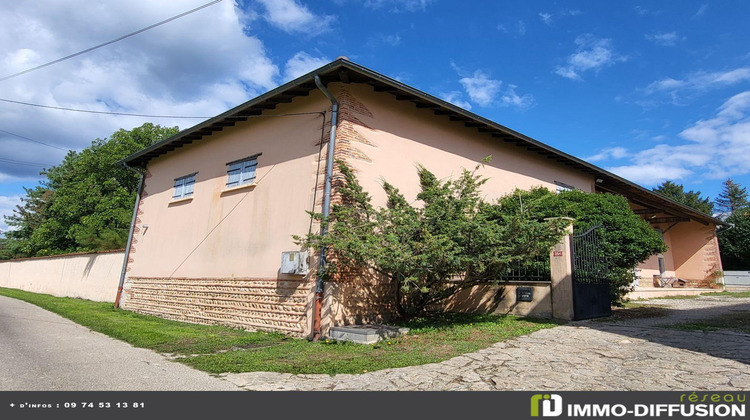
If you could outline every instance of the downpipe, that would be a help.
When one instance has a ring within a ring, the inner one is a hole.
[[[131,250],[136,219],[145,179],[144,173],[141,172],[123,163],[124,167],[139,174],[140,176],[138,189],[132,215],[128,238],[126,244],[125,253],[120,276],[117,292],[114,304],[115,309],[120,307],[120,302],[125,280],[127,267],[129,259],[129,255]]]
[[[321,236],[324,237],[328,230],[326,225],[327,219],[330,215],[331,187],[333,174],[335,143],[339,105],[337,100],[322,82],[319,76],[315,73],[314,80],[316,85],[331,102],[332,107],[330,136],[327,151],[327,156],[322,214],[324,222],[321,225]],[[322,305],[324,294],[324,278],[327,249],[324,245],[320,250],[315,293],[313,315],[313,341],[319,340],[321,336]]]

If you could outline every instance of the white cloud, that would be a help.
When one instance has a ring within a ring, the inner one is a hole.
[[[694,14],[692,18],[696,18],[703,15],[708,10],[709,6],[708,4],[702,4],[695,14]]]
[[[494,105],[499,105],[505,107],[514,107],[520,110],[524,110],[532,107],[535,103],[534,95],[528,94],[521,95],[516,92],[517,86],[512,84],[507,84],[504,89],[502,80],[493,79],[481,70],[477,70],[472,73],[467,72],[454,63],[450,64],[458,74],[462,76],[459,82],[463,87],[471,102],[480,106],[487,107]],[[459,100],[467,110],[471,107],[466,107],[469,103],[461,99],[457,92],[450,92],[451,100],[447,99],[446,100],[455,104]]]
[[[639,184],[649,186],[655,186],[667,180],[678,180],[686,177],[692,174],[692,172],[681,167],[670,164],[670,162],[655,162],[647,160],[633,165],[606,168],[610,171],[626,179]]]
[[[509,25],[499,24],[497,27],[497,29],[507,34],[510,34],[518,36],[524,36],[526,33],[526,25],[524,21],[519,20],[514,23]]]
[[[286,79],[291,80],[303,75],[330,62],[331,60],[325,57],[314,57],[305,52],[298,52],[286,62],[285,71]]]
[[[586,34],[576,37],[575,44],[577,45],[576,52],[568,56],[566,66],[558,66],[554,73],[566,78],[576,80],[581,80],[581,73],[588,71],[593,71],[597,72],[618,62],[622,62],[627,61],[627,57],[622,56],[615,52],[610,39],[597,38],[590,34]]]
[[[266,20],[273,25],[289,33],[296,33],[314,36],[321,34],[330,30],[332,25],[335,20],[334,16],[317,15],[295,0],[257,0],[265,7],[265,12],[262,16]]]
[[[629,156],[629,152],[625,148],[621,147],[612,147],[610,148],[606,148],[601,151],[595,155],[591,156],[585,158],[585,160],[592,162],[607,160],[612,160],[621,159]]]
[[[672,32],[664,33],[646,34],[645,37],[648,40],[653,42],[657,45],[662,46],[674,46],[677,42],[681,40],[677,33],[678,32]]]
[[[552,22],[552,15],[548,13],[544,12],[541,12],[538,14],[542,22],[546,24],[546,25],[550,25]]]
[[[389,7],[389,11],[398,13],[406,11],[411,12],[425,11],[428,6],[434,1],[432,0],[365,0],[365,6],[374,9],[379,9]]]
[[[698,121],[679,133],[682,142],[677,144],[660,144],[634,154],[631,158],[631,164],[609,168],[612,171],[634,181],[648,185],[655,185],[666,180],[677,180],[695,173],[700,173],[705,177],[712,179],[722,179],[730,176],[750,173],[750,128],[750,90],[735,95],[725,101],[712,118]]]
[[[489,78],[489,76],[478,70],[470,77],[462,77],[459,81],[466,91],[472,101],[482,106],[487,106],[494,102],[502,84],[502,81]]]
[[[676,104],[682,104],[683,99],[692,95],[704,92],[711,89],[729,86],[743,82],[750,81],[750,67],[742,67],[730,70],[714,72],[706,72],[702,71],[689,74],[681,79],[676,79],[669,77],[650,83],[647,87],[637,90],[637,94],[654,95],[665,95],[669,102]],[[649,102],[640,100],[639,104],[654,105]]]
[[[501,104],[504,106],[511,106],[523,110],[527,109],[533,106],[536,102],[532,94],[528,94],[522,95],[518,95],[515,90],[518,87],[514,85],[508,85],[508,87],[501,97]]]
[[[462,94],[458,91],[450,91],[452,92],[445,93],[441,95],[441,98],[447,102],[467,110],[471,110],[472,107],[470,103],[462,99],[461,100]]]
[[[634,11],[638,14],[642,16],[650,16],[648,15],[654,16],[659,15],[663,13],[661,10],[652,10],[644,8],[640,6],[634,6]]]
[[[369,37],[366,45],[371,48],[378,48],[384,45],[392,46],[396,46],[401,44],[401,36],[397,33],[395,34],[380,34],[374,35]]]
[[[2,98],[52,106],[161,115],[213,116],[279,84],[279,69],[268,56],[264,45],[245,25],[252,22],[252,15],[241,11],[230,2],[225,1],[112,45],[55,65],[2,82]],[[12,74],[120,36],[196,7],[194,1],[155,2],[144,0],[110,1],[101,7],[92,7],[85,0],[41,0],[30,3],[0,2],[0,76]],[[129,129],[150,121],[166,126],[192,126],[201,120],[118,117],[47,110],[0,102],[0,128],[56,146],[79,150],[97,138],[104,138],[121,128]],[[0,132],[0,157],[14,160],[58,164],[66,152],[21,140]],[[40,167],[3,164],[0,168],[0,178],[37,178]],[[198,28],[210,28],[210,37],[203,31]]]
[[[8,216],[12,214],[17,205],[21,204],[21,196],[0,196],[0,234],[7,232],[10,229],[5,220],[4,216]]]

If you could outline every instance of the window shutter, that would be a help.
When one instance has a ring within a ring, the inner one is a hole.
[[[240,180],[240,176],[242,167],[242,163],[236,163],[231,165],[230,166],[228,172],[228,177],[227,186],[231,186],[239,184]]]
[[[240,184],[241,183],[248,183],[253,181],[255,177],[255,171],[256,163],[255,159],[244,162],[243,166]]]
[[[183,178],[175,180],[173,198],[179,198],[182,196],[183,192],[183,188],[185,179]]]
[[[195,181],[195,176],[192,176],[186,179],[185,179],[182,196],[184,197],[191,196],[193,193]]]

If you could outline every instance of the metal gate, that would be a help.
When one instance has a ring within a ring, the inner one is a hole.
[[[573,277],[573,296],[574,320],[586,319],[611,315],[609,271],[606,257],[604,253],[603,242],[600,236],[601,226],[596,226],[583,233],[571,236],[571,253]]]

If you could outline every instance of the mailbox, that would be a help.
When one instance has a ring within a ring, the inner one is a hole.
[[[532,302],[533,300],[533,288],[531,287],[517,287],[516,290],[516,294],[517,302]]]

